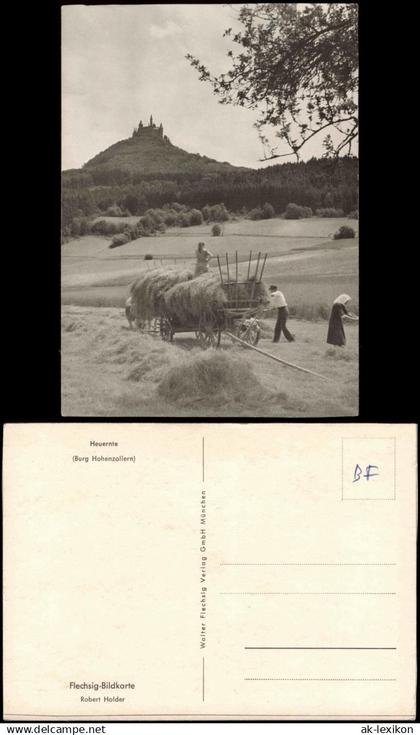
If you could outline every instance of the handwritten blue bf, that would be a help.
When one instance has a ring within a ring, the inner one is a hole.
[[[341,486],[343,500],[395,500],[396,454],[396,442],[394,437],[347,437],[342,439],[342,479]]]

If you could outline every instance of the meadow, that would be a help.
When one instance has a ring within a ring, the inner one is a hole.
[[[358,328],[352,324],[345,325],[349,343],[343,350],[326,345],[327,319],[333,299],[340,293],[347,292],[352,296],[351,310],[358,314],[358,239],[335,241],[329,236],[342,224],[350,224],[357,230],[357,221],[314,218],[296,221],[277,218],[258,222],[243,220],[225,223],[223,236],[211,238],[209,225],[167,232],[163,235],[133,241],[117,249],[110,249],[107,238],[89,236],[68,242],[62,248],[62,292],[63,326],[62,349],[62,415],[105,416],[337,416],[358,415]],[[224,336],[220,350],[203,352],[189,335],[177,335],[173,345],[128,329],[123,308],[129,285],[144,269],[164,265],[195,266],[194,251],[199,240],[204,240],[212,253],[224,260],[226,251],[231,259],[238,252],[241,273],[247,270],[249,251],[268,253],[263,281],[277,284],[286,295],[291,316],[289,326],[297,342],[272,344],[273,319],[266,319],[261,348],[325,376],[327,380],[311,377],[278,364],[256,353],[236,345]],[[197,375],[206,378],[189,401]],[[222,390],[223,376],[230,376],[230,381]],[[155,260],[144,260],[146,253],[153,253]],[[189,391],[183,384],[186,375],[188,379]],[[128,377],[134,369],[136,378]]]
[[[212,237],[210,223],[194,227],[168,229],[166,233],[138,239],[130,242],[116,249],[109,249],[110,239],[105,237],[87,236],[69,241],[62,246],[63,260],[87,257],[109,261],[110,265],[117,259],[134,259],[144,260],[145,254],[152,254],[156,259],[173,257],[192,258],[198,241],[205,240],[208,248],[216,255],[224,256],[226,252],[234,255],[235,251],[243,257],[247,257],[250,250],[257,253],[261,250],[273,254],[287,252],[295,248],[307,248],[329,240],[340,225],[347,224],[358,231],[358,221],[345,218],[312,218],[298,220],[286,220],[282,218],[254,221],[243,219],[222,223],[223,234],[219,237]],[[126,222],[137,221],[136,217],[116,218],[101,217],[101,219]]]
[[[357,229],[357,220],[312,218],[305,220],[287,220],[276,218],[257,222],[243,220],[225,223],[223,237],[211,238],[209,225],[171,231],[163,235],[133,241],[117,249],[109,249],[109,240],[103,237],[89,236],[70,241],[62,247],[62,303],[70,305],[101,306],[121,306],[124,302],[128,286],[144,269],[165,265],[194,266],[194,253],[198,239],[204,239],[212,253],[219,256],[223,266],[226,252],[231,260],[238,253],[239,260],[246,264],[251,250],[256,257],[258,252],[269,253],[263,279],[272,280],[288,293],[289,304],[295,315],[304,315],[302,310],[305,304],[309,307],[321,306],[328,308],[337,293],[345,291],[353,295],[353,307],[357,312],[358,300],[358,239],[335,241],[328,237],[343,223],[349,222]],[[144,255],[153,254],[154,260],[145,260]],[[213,259],[212,267],[217,269],[217,262]]]
[[[62,416],[124,416],[147,417],[163,416],[198,417],[322,417],[353,416],[358,414],[358,326],[347,326],[348,345],[343,349],[326,345],[326,323],[290,319],[289,325],[296,338],[295,342],[271,343],[274,320],[265,320],[264,334],[259,344],[260,348],[282,359],[313,371],[324,377],[319,377],[297,371],[232,342],[224,335],[219,349],[202,351],[190,335],[177,335],[173,343],[169,344],[154,337],[130,330],[121,309],[64,306],[62,342]]]

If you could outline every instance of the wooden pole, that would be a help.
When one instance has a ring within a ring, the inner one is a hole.
[[[249,261],[248,266],[247,281],[249,280],[250,274],[250,269],[252,254],[252,250],[250,250]]]
[[[236,280],[235,299],[235,304],[237,308],[238,302],[238,253],[239,252],[235,251],[235,255],[236,275]]]
[[[250,297],[251,301],[253,300],[255,289],[257,272],[258,272],[259,263],[261,255],[261,251],[260,253],[259,251],[258,256],[256,268],[254,279],[252,283],[251,293]]]
[[[227,272],[228,290],[228,299],[230,299],[230,281],[229,268],[229,264],[228,255],[226,252],[226,258]]]
[[[261,256],[261,252],[259,252],[258,255],[257,263],[256,268],[254,279],[255,282],[257,280],[257,276],[259,265],[260,260]]]
[[[221,279],[221,283],[223,286],[223,276],[222,274],[220,260],[219,255],[217,255],[217,259],[219,270],[220,277]]]
[[[261,282],[263,273],[264,271],[265,266],[267,257],[267,253],[266,252],[264,259],[260,275],[259,282]]]
[[[229,332],[226,332],[227,335],[244,346],[254,350],[265,356],[285,365],[306,373],[311,374],[315,376],[329,381],[330,379],[322,375],[305,368],[299,366],[281,359],[250,344],[245,342]]]

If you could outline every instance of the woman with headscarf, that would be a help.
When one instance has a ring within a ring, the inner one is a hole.
[[[358,321],[357,317],[349,313],[346,307],[351,298],[348,294],[341,294],[334,300],[329,320],[327,339],[327,343],[336,346],[344,346],[346,343],[346,339],[343,324],[343,318],[347,318],[351,320]]]
[[[195,277],[208,272],[208,264],[210,260],[213,256],[206,248],[204,242],[199,242],[196,253],[196,258],[197,258],[194,276]]]

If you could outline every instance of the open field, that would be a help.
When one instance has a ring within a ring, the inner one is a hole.
[[[193,257],[199,239],[204,239],[212,253],[223,255],[227,252],[234,254],[235,250],[246,256],[250,250],[274,253],[286,252],[294,248],[311,247],[328,239],[342,225],[348,225],[358,232],[358,221],[342,217],[330,219],[321,217],[314,217],[298,220],[287,220],[276,217],[272,219],[255,221],[245,219],[222,223],[223,233],[220,237],[211,237],[211,224],[194,227],[173,228],[160,235],[154,235],[133,240],[118,248],[109,249],[111,238],[90,236],[70,240],[61,247],[63,259],[86,256],[110,259],[137,256],[141,259],[148,253],[158,256]],[[127,223],[134,218],[102,217],[116,222],[122,220]]]
[[[337,274],[326,277],[315,274],[281,274],[266,275],[266,281],[276,283],[283,290],[287,297],[291,316],[303,317],[311,319],[326,319],[333,299],[340,293],[356,294],[352,303],[352,311],[358,313],[357,284],[357,275],[353,274],[343,275]],[[95,307],[122,307],[128,294],[128,284],[118,285],[98,285],[89,288],[83,287],[74,287],[63,290],[62,303],[68,305],[75,305]],[[127,277],[123,275],[122,281]]]
[[[358,328],[352,324],[346,327],[348,343],[344,350],[326,345],[326,323],[291,319],[288,325],[297,338],[295,343],[270,343],[274,320],[266,320],[266,328],[259,346],[274,355],[324,375],[327,380],[296,371],[250,350],[234,344],[224,335],[220,350],[202,351],[190,335],[177,335],[173,344],[168,344],[155,337],[129,330],[122,309],[63,306],[62,363],[62,415],[67,416],[128,416],[141,417],[170,416],[193,417],[221,416],[232,417],[329,417],[358,415]]]
[[[285,291],[292,314],[313,317],[319,312],[325,314],[336,294],[345,291],[353,296],[352,309],[358,311],[358,239],[337,241],[327,239],[328,233],[336,230],[346,219],[334,220],[318,218],[307,220],[284,220],[277,219],[254,222],[247,220],[225,223],[225,236],[208,240],[208,246],[214,254],[220,254],[223,263],[227,251],[231,257],[236,250],[245,270],[250,248],[255,255],[258,251],[269,252],[263,280],[275,282]],[[90,236],[71,241],[62,247],[62,302],[67,305],[96,306],[122,306],[130,283],[146,268],[158,267],[162,264],[194,267],[194,251],[198,237],[203,237],[210,226],[180,230],[159,237],[143,238],[116,249],[108,249],[109,239]],[[144,261],[144,253],[169,253],[173,254],[162,260]],[[218,267],[213,260],[212,268]],[[354,227],[358,221],[352,221]]]
[[[123,310],[130,283],[145,269],[160,268],[159,260],[144,261],[144,253],[172,253],[161,261],[163,265],[195,267],[194,251],[198,240],[207,237],[209,226],[171,232],[163,236],[140,239],[115,250],[108,249],[109,239],[86,236],[63,246],[62,285],[63,322],[62,362],[62,410],[64,415],[107,416],[268,416],[276,417],[348,416],[357,414],[358,396],[357,326],[347,324],[348,346],[344,349],[333,349],[326,345],[327,319],[333,299],[342,291],[352,295],[352,311],[358,312],[358,239],[333,241],[327,235],[347,220],[312,219],[291,221],[279,219],[255,222],[243,221],[226,223],[224,237],[205,239],[210,250],[223,256],[238,251],[240,261],[239,276],[247,276],[249,250],[269,252],[264,273],[264,282],[277,284],[286,295],[291,316],[290,328],[296,335],[296,343],[271,344],[273,320],[265,320],[268,327],[260,344],[263,349],[328,377],[327,381],[300,373],[232,343],[226,336],[214,357],[200,349],[190,335],[177,335],[173,345],[129,330]],[[255,271],[256,263],[253,259],[250,273]],[[192,384],[198,388],[191,393]]]
[[[347,224],[358,232],[358,220],[343,217],[333,218],[325,218],[313,216],[313,217],[296,220],[279,217],[257,221],[239,218],[220,223],[223,230],[223,237],[228,237],[232,235],[242,235],[254,237],[258,227],[258,234],[262,237],[278,236],[287,237],[316,237],[323,238],[327,237],[343,224]],[[212,223],[184,228],[172,228],[159,237],[174,236],[204,236],[211,237]],[[122,217],[109,217],[105,216],[96,218],[96,220],[104,220],[109,222],[135,224],[140,218],[136,216]]]

